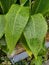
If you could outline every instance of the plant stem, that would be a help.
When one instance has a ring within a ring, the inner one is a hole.
[[[31,16],[31,0],[29,0],[29,4],[30,12],[29,10]]]

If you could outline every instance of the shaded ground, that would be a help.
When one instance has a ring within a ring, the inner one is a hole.
[[[43,65],[49,65],[49,59],[47,62],[43,63]]]

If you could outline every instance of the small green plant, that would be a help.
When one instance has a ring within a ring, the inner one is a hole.
[[[45,38],[47,31],[47,24],[45,19],[45,15],[48,11],[49,13],[49,0],[0,0],[0,7],[1,11],[0,12],[3,14],[0,14],[0,48],[5,52],[8,54],[11,54],[14,49],[16,44],[17,44],[18,41],[23,45],[30,57],[33,53],[34,57],[34,61],[35,65],[42,65],[42,61],[41,58],[42,60],[41,56],[44,55],[45,55],[46,50],[45,45]],[[6,47],[3,46],[6,45]]]

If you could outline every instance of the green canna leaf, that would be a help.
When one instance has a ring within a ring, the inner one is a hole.
[[[11,9],[9,11],[6,16],[6,21],[7,21],[5,29],[5,34],[7,45],[9,49],[9,53],[11,53],[13,50],[21,35],[28,21],[29,15],[29,8],[27,7],[25,7],[17,5],[12,5]]]
[[[49,0],[34,0],[34,3],[32,7],[32,14],[40,13],[45,14],[48,12],[49,12]]]
[[[47,24],[43,16],[41,15],[43,14],[36,14],[32,16],[31,17],[26,27],[25,26],[24,35],[28,45],[30,48],[35,57],[36,59],[37,57],[37,56],[42,47],[41,47],[45,36],[47,31]]]
[[[0,0],[0,5],[2,9],[4,14],[8,12],[10,7],[11,7],[12,4],[16,3],[16,0]]]
[[[3,35],[4,33],[5,22],[5,18],[4,15],[0,15],[0,40]]]

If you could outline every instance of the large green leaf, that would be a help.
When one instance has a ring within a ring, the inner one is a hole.
[[[25,4],[27,0],[20,0],[20,4]]]
[[[0,40],[1,38],[2,37],[4,33],[5,21],[4,15],[0,15]]]
[[[32,54],[32,52],[29,47],[23,34],[22,35],[20,39],[20,42],[22,45],[26,50],[26,51],[29,55],[30,57]]]
[[[46,14],[44,13],[49,12],[49,0],[34,0],[34,3],[32,7],[34,7],[32,9],[32,13],[35,14],[35,13],[39,13]]]
[[[16,0],[0,0],[1,5],[0,5],[3,11],[3,13],[7,13],[9,9],[12,4],[16,3]]]
[[[24,35],[26,39],[28,45],[32,51],[32,52],[37,59],[37,56],[39,52],[41,49],[42,44],[47,31],[47,24],[44,18],[41,14],[37,14],[32,16],[31,17],[24,31]],[[37,52],[37,50],[38,50],[38,51]]]
[[[27,7],[25,7],[17,5],[12,5],[12,6],[7,15],[6,16],[6,21],[7,21],[5,29],[5,35],[7,43],[7,45],[9,49],[9,52],[10,54],[13,50],[15,46],[21,35],[24,29],[24,28],[26,25],[28,21],[29,15],[29,8]]]

